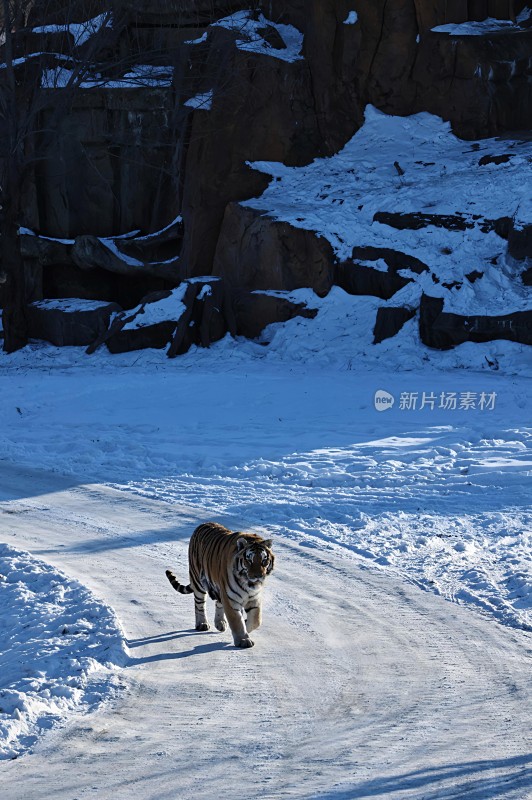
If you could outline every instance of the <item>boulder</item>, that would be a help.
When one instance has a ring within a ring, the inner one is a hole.
[[[518,222],[514,220],[510,228],[508,239],[508,254],[517,260],[532,259],[532,223]]]
[[[115,319],[104,337],[95,342],[89,350],[93,352],[99,344],[105,342],[111,353],[128,352],[146,348],[163,348],[171,343],[180,322],[184,319],[189,322],[194,293],[188,284],[181,284],[176,290],[150,293],[134,310],[123,313]]]
[[[353,260],[360,261],[375,261],[382,259],[393,273],[399,270],[407,269],[417,274],[419,274],[429,270],[428,266],[422,261],[413,256],[391,248],[386,248],[371,246],[360,246],[353,248],[352,255]]]
[[[170,262],[150,262],[142,261],[121,251],[114,239],[103,239],[90,235],[76,236],[72,250],[72,260],[81,270],[91,270],[97,268],[129,277],[140,275],[147,275],[171,281],[178,282],[182,276],[181,260],[177,257]]]
[[[335,277],[334,282],[350,295],[370,295],[387,300],[411,281],[393,272],[380,270],[359,264],[355,261],[345,261],[337,264],[335,268]]]
[[[237,291],[233,296],[233,307],[236,320],[236,334],[252,339],[257,338],[267,326],[274,323],[285,322],[297,316],[313,319],[317,314],[317,309],[309,308],[306,303],[297,302],[290,298],[289,293],[255,291],[251,292]]]
[[[27,307],[27,313],[29,332],[29,337],[48,341],[57,346],[87,346],[99,336],[108,328],[112,316],[122,311],[118,304],[84,300],[76,298],[64,298],[59,300],[45,300],[32,303]]]
[[[214,261],[214,274],[221,276],[232,289],[291,291],[298,288],[308,287],[313,289],[318,296],[323,297],[328,293],[333,283],[334,263],[334,254],[330,243],[313,231],[293,227],[288,223],[275,221],[257,209],[245,207],[237,203],[230,203],[226,210]]]
[[[34,259],[38,261],[41,266],[62,265],[68,265],[72,264],[72,257],[73,241],[49,238],[39,236],[28,231],[29,232],[21,232],[20,238],[21,248],[21,252],[24,259]]]
[[[524,344],[532,344],[532,311],[516,312],[499,316],[476,315],[466,316],[449,313],[443,311],[444,300],[422,295],[420,310],[420,336],[423,343],[430,347],[442,350],[450,349],[467,341],[478,342],[486,342],[499,339],[508,340]]]
[[[409,283],[411,279],[399,275],[398,271],[404,269],[419,274],[428,270],[427,265],[417,258],[390,248],[382,248],[371,246],[361,246],[353,248],[352,258],[336,264],[334,282],[348,293],[352,295],[372,295],[387,300]],[[382,261],[387,265],[387,270],[373,268],[367,263]]]
[[[173,291],[154,292],[144,298],[138,307],[128,312],[123,312],[114,319],[109,329],[92,344],[88,351],[92,353],[104,342],[112,353],[126,352],[147,348],[161,348],[169,346],[168,355],[172,357],[186,352],[192,344],[207,346],[223,337],[227,329],[222,310],[222,283],[216,278],[207,277],[183,282]]]
[[[440,214],[432,214],[417,212],[377,212],[374,216],[374,221],[401,230],[419,230],[430,226],[454,232],[470,230],[478,227],[484,234],[494,231],[502,238],[508,239],[511,222],[510,217],[503,217],[495,220],[482,218],[462,213],[444,215]]]
[[[226,292],[222,280],[211,279],[203,284],[202,289],[196,296],[194,302],[193,318],[195,322],[194,328],[191,332],[195,343],[205,347],[223,338],[230,326],[226,320],[224,305]]]
[[[414,317],[416,313],[415,309],[404,307],[380,307],[377,312],[376,321],[373,333],[374,335],[374,344],[377,344],[388,338],[395,336],[401,330],[405,323]]]

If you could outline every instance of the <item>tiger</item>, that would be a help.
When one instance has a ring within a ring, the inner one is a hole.
[[[189,572],[190,584],[182,585],[171,570],[166,570],[166,576],[175,590],[182,594],[194,594],[195,610],[195,630],[200,631],[209,631],[206,613],[206,594],[215,602],[214,626],[220,633],[226,630],[228,620],[235,646],[239,648],[249,648],[255,645],[249,634],[260,626],[262,621],[262,591],[264,580],[273,570],[275,558],[271,549],[272,541],[251,533],[234,532],[215,522],[208,522],[199,525],[193,532],[189,545]]]

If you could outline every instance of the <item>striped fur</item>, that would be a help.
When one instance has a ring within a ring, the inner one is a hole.
[[[216,603],[214,625],[220,631],[226,630],[228,622],[232,632],[235,645],[244,648],[254,646],[248,634],[261,625],[262,584],[274,567],[274,556],[271,550],[272,542],[253,534],[231,531],[219,524],[210,522],[199,525],[192,535],[189,545],[189,585],[182,585],[170,570],[166,570],[167,577],[174,589],[182,594],[194,593],[196,630],[204,631],[209,630],[205,609],[207,593]]]

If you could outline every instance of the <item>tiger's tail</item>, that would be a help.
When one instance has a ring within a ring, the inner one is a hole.
[[[175,575],[170,570],[166,570],[166,575],[170,583],[174,589],[178,592],[182,594],[188,594],[193,593],[192,585],[184,585],[180,583]]]

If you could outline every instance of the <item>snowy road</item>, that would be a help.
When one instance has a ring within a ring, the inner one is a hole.
[[[499,625],[473,610],[456,606],[364,564],[276,538],[277,568],[265,592],[265,620],[252,651],[235,651],[227,634],[191,632],[192,602],[173,593],[163,576],[166,565],[186,577],[186,543],[195,525],[204,518],[196,511],[97,485],[83,486],[47,473],[34,473],[0,463],[2,540],[48,561],[89,587],[117,612],[128,640],[131,659],[125,670],[127,688],[114,703],[91,715],[74,717],[42,738],[32,754],[0,765],[1,800],[99,798],[155,800],[194,796],[202,798],[378,798],[503,800],[532,798],[530,634]],[[245,525],[245,520],[225,517],[221,521],[233,527]]]

